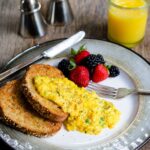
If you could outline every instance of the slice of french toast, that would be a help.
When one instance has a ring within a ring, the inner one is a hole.
[[[28,134],[33,135],[38,137],[52,135],[61,129],[62,123],[60,123],[52,122],[41,117],[37,112],[33,110],[29,103],[26,101],[24,96],[22,95],[20,87],[21,83],[21,81],[19,80],[14,80],[7,83],[2,87],[0,89],[0,116],[3,122],[17,129],[18,130]]]
[[[51,101],[46,99],[39,95],[39,94],[36,90],[33,80],[35,76],[39,75],[43,76],[47,76],[51,78],[55,77],[59,78],[63,78],[64,76],[62,72],[58,69],[49,65],[41,64],[35,64],[30,66],[25,74],[24,78],[23,79],[22,86],[22,90],[24,94],[27,99],[28,102],[30,103],[34,110],[36,110],[39,114],[45,118],[50,119],[48,120],[59,122],[63,122],[68,116],[68,114],[64,112],[63,111],[58,105]]]

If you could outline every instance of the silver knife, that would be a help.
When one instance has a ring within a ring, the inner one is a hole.
[[[33,58],[34,59],[29,60],[26,62],[24,62],[4,72],[0,74],[0,81],[1,81],[18,71],[28,66],[36,61],[37,61],[44,58],[53,58],[57,55],[74,45],[81,41],[84,37],[85,36],[85,32],[84,31],[80,31],[69,38],[61,42],[45,51],[38,56]]]

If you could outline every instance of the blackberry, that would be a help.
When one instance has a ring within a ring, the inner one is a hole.
[[[99,61],[99,64],[105,64],[105,61],[102,55],[101,54],[97,54],[97,61]]]
[[[92,69],[98,64],[104,64],[105,62],[103,56],[99,54],[95,55],[96,54],[92,54],[88,56],[82,61],[82,64],[91,70]]]
[[[109,72],[110,72],[109,77],[115,77],[119,75],[120,73],[119,68],[113,65],[111,67],[110,65]]]
[[[69,68],[70,64],[69,60],[65,59],[63,59],[63,60],[59,62],[58,66],[58,70],[59,68],[67,78],[69,75]]]

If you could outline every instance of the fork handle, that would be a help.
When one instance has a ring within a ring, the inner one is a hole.
[[[141,89],[137,90],[134,92],[140,94],[145,95],[150,95],[150,90],[146,90]]]

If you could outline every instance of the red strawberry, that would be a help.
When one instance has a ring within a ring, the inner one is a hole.
[[[85,58],[91,54],[86,50],[84,50],[82,51],[75,56],[75,58],[74,58],[76,63],[79,64],[80,64],[81,61]]]
[[[108,79],[109,73],[109,72],[107,68],[105,68],[107,67],[102,64],[98,64],[94,69],[92,77],[92,81],[97,83],[98,82],[105,80],[107,77]]]
[[[79,86],[81,86],[86,87],[88,84],[90,79],[89,78],[89,72],[87,68],[83,66],[78,66],[70,72],[70,80],[71,80],[77,84]]]

